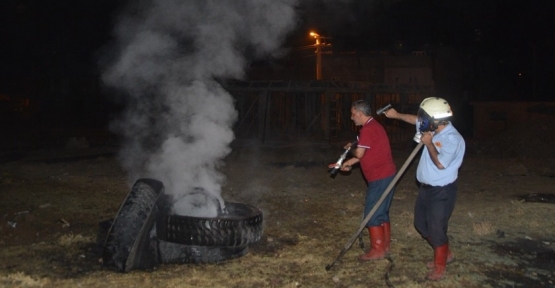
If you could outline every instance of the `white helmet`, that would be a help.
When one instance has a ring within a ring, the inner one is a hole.
[[[443,120],[447,121],[453,114],[450,106],[446,100],[438,97],[430,97],[423,100],[419,106],[418,117],[420,131],[435,131],[438,124],[436,120]]]

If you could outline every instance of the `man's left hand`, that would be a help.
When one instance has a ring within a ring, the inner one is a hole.
[[[433,132],[424,132],[422,133],[421,142],[425,144],[432,144]]]

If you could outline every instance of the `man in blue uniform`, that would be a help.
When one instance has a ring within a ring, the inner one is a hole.
[[[387,118],[398,119],[417,126],[417,133],[425,147],[422,152],[417,168],[416,177],[420,184],[414,212],[414,223],[415,227],[422,237],[427,240],[434,249],[434,261],[428,264],[428,268],[433,270],[426,276],[430,280],[439,280],[445,277],[446,264],[453,261],[454,257],[449,248],[447,232],[448,228],[448,221],[454,209],[456,199],[458,170],[462,163],[465,150],[465,141],[449,120],[453,114],[447,101],[437,97],[430,97],[422,101],[417,115],[399,113],[393,108],[384,112]]]

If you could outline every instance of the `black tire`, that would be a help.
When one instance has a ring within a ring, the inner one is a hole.
[[[248,246],[223,247],[219,246],[192,246],[175,243],[159,240],[158,243],[160,262],[164,264],[209,264],[222,262],[243,256],[248,252]]]
[[[152,179],[139,179],[135,183],[124,201],[115,217],[107,235],[103,250],[103,264],[110,267],[114,267],[118,271],[123,272],[127,272],[133,269],[147,269],[152,268],[158,265],[158,255],[156,238],[153,232],[156,215],[160,209],[159,204],[160,195],[163,194],[164,187],[162,182]]]
[[[157,222],[156,227],[158,239],[169,242],[177,243],[192,246],[240,247],[255,243],[261,239],[263,232],[263,215],[261,209],[244,204],[238,203],[226,202],[225,213],[221,213],[217,218],[208,218],[192,217],[176,215],[162,215]]]

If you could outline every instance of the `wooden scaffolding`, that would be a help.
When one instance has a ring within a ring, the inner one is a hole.
[[[405,85],[390,85],[355,82],[320,81],[234,81],[223,84],[225,89],[234,97],[236,106],[239,116],[234,129],[237,138],[257,138],[263,143],[267,141],[286,141],[303,140],[324,141],[328,142],[350,140],[356,137],[357,129],[350,119],[350,111],[351,103],[362,98],[369,102],[373,112],[389,103],[400,112],[407,113],[416,113],[420,103],[424,98],[434,96],[433,86]],[[384,126],[390,138],[392,146],[403,145],[410,142],[415,131],[413,126],[381,116],[374,115]]]

